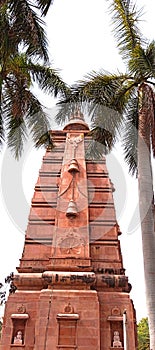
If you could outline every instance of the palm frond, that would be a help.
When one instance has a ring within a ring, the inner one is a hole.
[[[99,144],[103,145],[102,153],[103,152],[105,153],[103,154],[108,154],[111,150],[115,142],[115,141],[111,133],[107,130],[102,127],[102,128],[98,126],[96,127],[90,131],[89,135],[92,136],[92,139],[97,142],[96,146],[97,144],[97,147],[99,142]],[[96,148],[98,149],[98,147]]]
[[[115,110],[111,108],[101,105],[96,105],[90,104],[89,107],[87,106],[92,121],[91,124],[91,130],[89,134],[91,135],[93,140],[96,141],[97,149],[99,148],[99,142],[104,147],[101,147],[104,154],[108,154],[111,150],[117,140],[119,134],[121,130],[123,121],[123,114],[121,114]],[[94,147],[95,143],[94,145],[93,143],[93,149]]]
[[[0,11],[0,29],[1,27],[0,34],[0,67],[2,71],[3,67],[7,61],[8,57],[12,54],[12,55],[17,52],[17,49],[19,41],[17,35],[12,36],[12,30],[10,26],[9,13],[8,15],[6,3],[4,6],[1,6]]]
[[[106,154],[107,154],[107,150],[105,146],[104,147],[103,143],[97,142],[97,141],[93,139],[91,140],[89,141],[91,142],[88,142],[85,148],[85,154],[86,160],[92,160],[96,161],[102,159],[103,155]]]
[[[64,123],[69,120],[71,114],[75,112],[76,109],[77,111],[77,105],[81,112],[83,111],[83,104],[78,103],[78,106],[77,103],[71,102],[62,101],[58,103],[57,102],[58,112],[56,113],[55,120],[57,124],[58,122],[58,125],[62,125]]]
[[[2,107],[4,116],[13,115],[11,116],[17,119],[22,119],[26,111],[26,110],[25,89],[23,88],[20,89],[21,85],[19,86],[15,80],[13,76],[11,80],[11,78],[7,78],[5,82],[4,91],[5,89],[5,99],[3,99]]]
[[[28,129],[30,133],[35,144],[37,144],[38,140],[44,135],[47,133],[50,128],[50,124],[48,118],[48,117],[44,111],[42,106],[36,97],[29,91],[27,91],[26,94],[27,106],[27,110],[25,114],[25,122]]]
[[[25,111],[26,111],[25,107],[26,107],[24,99],[23,92],[17,89],[15,82],[12,80],[7,80],[4,87],[5,95],[3,99],[1,107],[2,109],[2,114],[5,121],[5,124],[7,140],[8,147],[10,148],[16,159],[19,159],[22,153],[25,141],[27,136],[26,131],[26,126],[23,119]],[[21,96],[21,101],[20,99]]]
[[[145,40],[143,38],[142,40],[142,35],[138,27],[138,23],[141,15],[142,10],[137,10],[135,4],[130,0],[106,0],[111,3],[110,6],[110,11],[112,15],[112,20],[114,29],[113,30],[115,38],[116,36],[117,42],[117,46],[121,54],[124,59],[128,59],[136,45],[139,44],[143,44],[141,43]]]
[[[138,97],[136,94],[132,94],[132,95],[128,103],[126,110],[125,122],[122,131],[123,136],[123,140],[122,142],[124,150],[125,160],[129,167],[129,171],[132,175],[135,174],[137,175],[137,163],[138,159],[137,158],[138,138],[138,126],[139,108],[139,104]]]
[[[107,107],[112,108],[111,107],[121,113],[122,113],[122,104],[121,104],[119,99],[115,99],[118,92],[121,88],[123,83],[128,79],[128,75],[119,74],[117,75],[108,73],[108,72],[101,71],[100,73],[94,72],[92,72],[85,77],[85,80],[79,82],[73,86],[72,94],[70,98],[73,101],[75,95],[75,100],[76,102],[80,101],[84,102],[85,101],[93,103],[95,105],[103,105]]]
[[[2,115],[1,106],[0,109],[0,147],[1,147],[3,143],[5,138],[4,133],[4,123]]]
[[[7,140],[7,144],[16,159],[19,159],[22,154],[25,142],[27,138],[26,127],[26,126],[23,119],[19,118],[17,119],[13,117],[11,117],[8,121],[7,125],[8,135]]]
[[[114,101],[113,104],[117,106],[117,102],[119,102],[120,110],[121,108],[122,113],[126,113],[125,112],[127,108],[128,102],[130,99],[131,95],[133,92],[133,91],[137,90],[137,85],[138,85],[136,80],[131,76],[126,76],[126,78],[122,83],[122,84],[118,90],[116,92],[114,97]]]
[[[155,64],[153,55],[155,54],[155,46],[153,42],[152,43],[148,45],[147,49],[143,49],[140,45],[136,45],[132,52],[131,57],[128,63],[131,76],[132,75],[134,75],[135,80],[140,84],[140,82],[147,81],[147,79],[150,79],[154,77],[155,75]]]
[[[26,0],[11,0],[8,5],[10,13],[10,19],[11,17],[10,25],[12,36],[13,37],[15,36],[19,44],[23,43],[26,48],[26,51],[29,56],[37,56],[48,62],[47,41],[46,35],[44,29],[44,22],[39,17],[34,10],[31,2]]]
[[[5,138],[4,135],[4,123],[2,109],[2,97],[3,99],[2,94],[2,81],[1,72],[0,75],[0,145],[1,147]]]
[[[41,10],[43,16],[45,16],[47,13],[49,9],[50,5],[52,5],[54,1],[55,0],[37,0],[38,5]]]
[[[26,127],[32,136],[33,141],[36,143],[40,137],[48,131],[50,127],[48,119],[45,112],[43,110],[42,106],[36,97],[32,93],[29,89],[30,81],[30,77],[29,72],[26,71],[26,66],[21,67],[19,63],[21,63],[20,56],[13,60],[14,66],[11,65],[12,73],[8,75],[5,79],[3,88],[4,96],[2,106],[2,111],[8,126],[6,127],[9,129],[8,142],[9,146],[13,151],[17,159],[20,156],[23,149],[23,141],[26,134]],[[17,137],[16,148],[15,145],[15,141]],[[12,136],[13,140],[11,143],[11,137]],[[21,147],[19,144],[21,141]]]
[[[52,142],[51,136],[49,131],[48,131],[40,137],[35,144],[36,148],[45,147],[50,147],[50,149],[53,149],[54,147],[53,140]]]
[[[14,100],[12,94],[12,90],[7,89],[7,95],[5,96],[5,100],[3,104],[3,114],[5,117],[6,123],[6,127],[8,131],[8,146],[11,150],[17,159],[21,156],[27,135],[27,129],[30,135],[31,133],[32,139],[37,147],[41,144],[41,138],[47,133],[50,128],[50,126],[47,115],[43,110],[42,106],[38,100],[29,90],[25,89],[21,98],[21,105],[19,102],[18,95],[16,95],[17,101]],[[22,102],[24,97],[24,103]],[[52,140],[50,143],[52,144]]]
[[[59,95],[61,95],[63,97],[67,97],[70,92],[70,90],[69,88],[61,78],[58,71],[49,67],[43,66],[38,64],[34,64],[31,62],[29,62],[28,67],[29,70],[31,74],[33,80],[39,84],[39,86],[44,92],[52,94],[56,97]]]
[[[104,129],[112,135],[112,139],[113,137],[115,140],[116,133],[119,133],[124,119],[123,114],[120,113],[112,108],[106,107],[101,105],[97,105],[96,107],[95,105],[91,115],[92,122],[91,124],[91,128],[96,128],[96,127],[104,130]]]
[[[153,40],[154,41],[150,42],[146,49],[146,54],[147,66],[148,74],[150,78],[155,78],[155,41]]]
[[[82,109],[89,115],[94,124],[92,124],[92,128],[100,127],[105,129],[112,133],[120,130],[123,119],[122,115],[125,110],[128,101],[130,97],[131,92],[135,84],[134,80],[127,75],[120,74],[116,75],[112,75],[108,73],[102,72],[99,73],[93,72],[89,74],[85,80],[81,81],[72,87],[71,93],[66,100],[62,99],[59,103],[59,110],[56,116],[56,121],[60,123],[64,122],[67,117],[74,111],[75,107],[79,104]]]

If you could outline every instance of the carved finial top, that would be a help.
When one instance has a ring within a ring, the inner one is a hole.
[[[82,112],[81,112],[79,108],[75,109],[76,110],[72,113],[71,114],[69,120],[78,119],[85,121],[84,120],[84,116]]]
[[[64,127],[64,130],[89,130],[89,127],[86,122],[85,122],[83,113],[81,112],[79,108],[76,108],[74,112],[70,115],[68,124]]]

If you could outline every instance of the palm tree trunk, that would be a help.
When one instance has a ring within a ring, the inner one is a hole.
[[[141,222],[142,240],[143,249],[144,265],[144,270],[146,293],[146,299],[148,314],[149,321],[150,343],[150,349],[155,350],[155,243],[154,220],[154,202],[153,189],[152,172],[151,161],[150,138],[150,131],[149,122],[147,128],[146,118],[148,118],[147,114],[149,110],[143,106],[139,112],[139,124],[138,147],[138,172],[139,194],[139,205]],[[142,87],[142,93],[146,93],[145,87]]]

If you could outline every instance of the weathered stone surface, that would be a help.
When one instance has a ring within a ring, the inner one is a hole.
[[[123,267],[120,243],[118,239],[120,232],[116,217],[113,199],[113,193],[114,189],[108,174],[105,157],[101,160],[97,161],[86,159],[85,149],[90,141],[88,125],[84,121],[82,115],[78,110],[62,131],[50,131],[56,147],[52,151],[47,149],[41,168],[35,189],[30,212],[23,253],[14,282],[17,287],[15,294],[10,295],[6,304],[0,350],[16,349],[35,350],[76,350],[103,350],[114,349],[119,344],[119,349],[124,350],[124,339],[127,338],[127,350],[136,350],[136,327],[135,312],[129,294],[131,288]],[[13,342],[17,335],[22,334],[22,344]],[[123,327],[124,317],[128,319]],[[69,207],[69,203],[75,205]]]

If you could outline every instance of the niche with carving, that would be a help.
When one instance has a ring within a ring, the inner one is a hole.
[[[13,325],[12,337],[11,341],[11,345],[17,346],[21,346],[25,344],[25,332],[26,322],[29,316],[27,315],[29,314],[12,314],[11,317]]]
[[[111,336],[111,347],[115,349],[116,348],[122,348],[124,347],[123,343],[124,345],[123,334],[123,321],[112,321],[110,322]]]
[[[76,349],[77,345],[77,322],[79,318],[79,315],[75,313],[71,305],[69,303],[64,309],[64,313],[59,314],[57,315],[58,327],[58,343],[57,347],[63,349],[64,347],[64,350],[67,346],[71,349]]]

